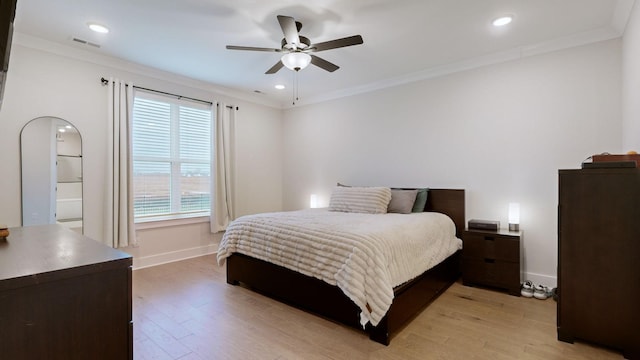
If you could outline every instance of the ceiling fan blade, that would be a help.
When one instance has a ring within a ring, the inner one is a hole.
[[[333,40],[310,45],[310,50],[315,52],[344,47],[355,45],[363,44],[363,38],[359,35],[352,36],[334,40]]]
[[[242,46],[227,45],[225,49],[236,50],[246,50],[253,51],[274,52],[279,52],[283,51],[281,49],[271,48],[254,47]]]
[[[278,61],[277,63],[264,73],[267,74],[273,74],[280,70],[284,65],[283,64],[281,61]]]
[[[334,72],[336,70],[340,67],[336,65],[315,55],[310,55],[311,57],[311,63],[325,70],[330,72]]]
[[[289,44],[293,44],[297,47],[299,46],[300,42],[299,36],[296,24],[294,18],[288,16],[278,15],[277,17],[282,30],[288,45]]]

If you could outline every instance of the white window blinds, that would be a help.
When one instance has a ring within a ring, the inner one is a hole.
[[[210,106],[139,91],[135,95],[132,125],[132,142],[134,201],[134,218],[152,217],[190,214],[199,215],[209,215],[211,201],[210,186],[211,177],[210,166],[212,146],[211,141],[212,111]]]

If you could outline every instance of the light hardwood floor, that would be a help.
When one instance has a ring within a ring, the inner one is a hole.
[[[205,256],[187,260],[133,271],[134,358],[138,360],[149,359],[345,359],[353,360],[370,359],[623,359],[619,352],[582,343],[569,344],[556,341],[556,304],[552,299],[541,300],[511,296],[500,292],[468,287],[455,283],[396,336],[388,347],[373,342],[363,333],[304,312],[270,299],[241,287],[228,285],[225,280],[224,267],[218,267],[214,256]]]

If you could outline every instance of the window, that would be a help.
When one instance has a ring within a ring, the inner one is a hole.
[[[210,106],[139,91],[135,95],[133,110],[132,129],[133,186],[134,196],[134,216],[137,221],[154,217],[165,217],[203,216],[209,214],[211,201],[210,184],[211,178],[210,167],[212,146],[211,141],[212,111]]]

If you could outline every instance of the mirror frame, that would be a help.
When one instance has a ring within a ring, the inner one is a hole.
[[[54,127],[64,124],[66,127],[71,126],[78,134],[80,151],[78,157],[80,161],[80,219],[80,228],[71,223],[67,227],[84,234],[84,183],[83,174],[84,170],[83,153],[83,142],[82,135],[76,126],[67,120],[53,116],[42,116],[33,119],[24,124],[20,132],[19,144],[20,148],[20,182],[21,204],[21,224],[25,227],[25,182],[30,175],[30,171],[26,171],[27,167],[24,151],[29,139],[25,139],[25,130],[28,126],[44,120],[49,121],[49,125],[53,131]],[[56,215],[58,204],[57,197],[59,182],[56,168],[55,178],[52,178],[51,174],[54,170],[49,171],[47,177],[53,181],[49,185],[48,195],[45,191],[46,185],[40,187],[41,191],[39,193],[49,197],[42,208],[46,210],[48,206],[47,216],[43,219],[39,219],[27,225],[48,224],[59,223]],[[49,146],[49,158],[52,159],[49,163],[49,167],[57,167],[58,160],[57,143],[53,144],[50,140],[41,147],[45,147]],[[42,126],[48,126],[45,121]],[[45,138],[49,134],[46,134],[42,136]],[[56,131],[56,139],[59,138]],[[34,153],[38,152],[37,148]]]

